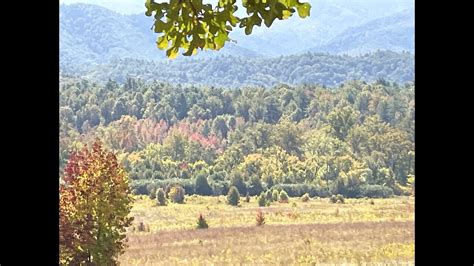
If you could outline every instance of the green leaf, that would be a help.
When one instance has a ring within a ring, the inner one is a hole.
[[[156,33],[160,33],[165,31],[165,30],[169,29],[169,24],[166,23],[160,20],[156,20],[154,26],[155,24],[155,28],[154,29]]]
[[[168,41],[166,37],[167,36],[162,36],[158,38],[157,44],[158,48],[163,50],[167,48],[168,46]]]
[[[179,50],[177,47],[173,47],[169,49],[166,52],[167,57],[171,59],[175,59],[177,57]]]
[[[229,40],[228,35],[227,33],[219,32],[217,36],[214,39],[216,49],[218,50],[222,48],[227,40]]]
[[[311,5],[308,3],[304,3],[296,7],[299,15],[302,18],[304,18],[310,15],[310,13]]]

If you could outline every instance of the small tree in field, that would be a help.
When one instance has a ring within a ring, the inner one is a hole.
[[[170,200],[175,203],[184,203],[185,193],[185,191],[183,187],[179,186],[174,186],[170,188],[169,196]]]
[[[267,203],[266,197],[266,193],[262,192],[260,196],[258,196],[257,201],[259,206],[261,207],[265,207]]]
[[[200,229],[207,229],[209,227],[207,222],[201,213],[198,218],[197,224],[197,228]]]
[[[287,203],[289,202],[289,198],[287,194],[284,190],[282,190],[279,195],[279,202],[282,203]]]
[[[259,226],[264,225],[265,223],[265,218],[263,213],[260,209],[257,211],[256,220],[256,225]]]
[[[100,142],[96,141],[90,150],[86,145],[81,151],[72,153],[64,171],[63,181],[60,185],[59,192],[60,197],[59,206],[59,233],[60,263],[67,265],[116,265],[118,255],[122,253],[125,246],[125,228],[131,225],[133,218],[128,217],[131,209],[132,198],[127,175],[119,165],[114,154],[103,149]]]
[[[235,186],[232,186],[229,190],[228,194],[227,195],[227,201],[230,205],[235,206],[236,206],[239,204],[240,200],[240,196],[239,192]]]
[[[273,190],[272,195],[272,201],[277,202],[279,198],[279,194],[278,190]]]
[[[165,206],[166,204],[166,200],[165,193],[163,189],[164,188],[159,188],[156,193],[156,197],[158,205],[161,206]]]
[[[272,192],[269,190],[267,190],[265,195],[266,199],[266,201],[271,202],[273,201]]]

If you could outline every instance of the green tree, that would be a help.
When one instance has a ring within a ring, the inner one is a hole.
[[[156,196],[157,202],[159,206],[165,206],[166,204],[166,200],[165,193],[163,189],[164,188],[159,188],[156,192]]]
[[[200,173],[196,176],[195,183],[195,192],[200,195],[212,195],[212,189],[209,184],[206,176],[204,173]]]
[[[236,206],[239,204],[240,200],[240,196],[239,192],[235,186],[231,186],[227,195],[227,200],[228,204],[233,205],[231,206]]]

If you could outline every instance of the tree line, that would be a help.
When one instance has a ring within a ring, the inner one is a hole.
[[[273,188],[283,189],[291,196],[300,196],[306,193],[322,197],[338,194],[350,197],[410,194],[414,182],[414,86],[411,82],[401,85],[381,80],[371,83],[360,81],[346,82],[333,90],[317,85],[305,85],[297,86],[279,85],[269,89],[258,87],[234,89],[172,85],[159,82],[147,83],[138,79],[129,79],[122,85],[114,81],[101,85],[85,79],[62,77],[60,92],[60,174],[70,153],[97,139],[103,141],[105,147],[116,152],[118,159],[128,174],[135,194],[147,194],[154,189],[172,184],[179,184],[184,187],[186,194],[224,195],[232,185],[242,194],[258,195],[265,190]]]

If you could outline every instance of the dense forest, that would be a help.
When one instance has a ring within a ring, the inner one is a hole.
[[[360,81],[350,81],[332,89],[317,85],[278,85],[271,88],[253,87],[233,89],[175,85],[155,81],[151,82],[129,78],[122,84],[110,80],[104,85],[85,79],[62,76],[60,91],[60,172],[62,172],[69,153],[99,138],[107,148],[117,152],[119,158],[129,175],[136,194],[148,194],[154,187],[177,183],[183,185],[187,194],[218,195],[225,194],[231,185],[235,185],[242,194],[256,195],[267,188],[284,188],[290,196],[300,196],[307,192],[312,196],[327,196],[338,193],[350,197],[399,195],[409,193],[409,186],[414,184],[414,83],[401,85],[383,80],[371,83]],[[304,71],[298,71],[298,77],[304,76]],[[252,66],[248,66],[247,71],[252,71]],[[174,69],[170,73],[180,73]]]
[[[320,84],[330,87],[337,86],[347,80],[362,80],[369,82],[382,78],[392,82],[405,83],[414,79],[414,56],[409,53],[398,53],[390,51],[378,51],[360,56],[344,56],[324,54],[306,53],[300,55],[282,56],[275,58],[247,58],[225,55],[203,60],[195,59],[158,62],[136,59],[114,59],[111,63],[98,65],[84,65],[63,69],[63,73],[70,73],[98,81],[115,80],[120,83],[125,83],[128,77],[137,78],[146,81],[158,80],[175,84],[191,85],[203,85],[223,87],[237,87],[246,86],[271,87],[283,82],[289,85]]]

